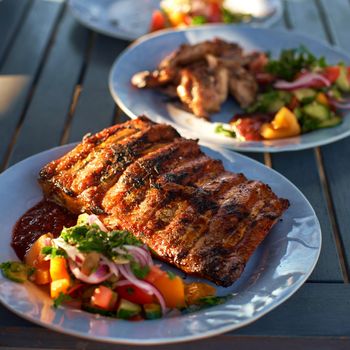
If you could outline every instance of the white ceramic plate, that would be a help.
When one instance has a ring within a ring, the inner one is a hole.
[[[87,27],[97,32],[114,37],[129,40],[134,40],[149,32],[151,18],[153,10],[159,8],[160,0],[69,0],[68,5],[71,11],[78,21]],[[270,26],[280,19],[282,12],[281,0],[268,0],[268,4],[270,8],[275,8],[274,12],[269,16],[255,19],[248,24],[253,26],[266,27]],[[264,9],[264,0],[260,6]]]
[[[112,68],[109,81],[110,89],[114,99],[129,117],[134,118],[139,115],[145,114],[155,121],[171,124],[182,132],[186,137],[199,138],[201,142],[241,151],[270,152],[290,151],[306,149],[334,142],[350,135],[350,113],[345,114],[343,123],[336,127],[319,130],[296,137],[271,141],[249,142],[242,142],[214,133],[215,125],[204,120],[197,118],[182,109],[180,105],[168,101],[166,97],[154,89],[138,89],[131,86],[130,80],[133,75],[140,71],[155,69],[162,58],[179,47],[183,43],[193,44],[217,37],[233,42],[238,42],[246,51],[269,51],[274,57],[278,56],[281,50],[287,48],[295,48],[302,44],[308,48],[317,56],[325,56],[330,63],[337,63],[343,61],[350,65],[350,57],[336,49],[314,40],[295,33],[268,29],[247,28],[228,25],[217,25],[176,31],[164,31],[158,34],[147,35],[133,44],[117,59]],[[212,115],[212,122],[227,123],[240,108],[230,97],[223,105],[220,112]]]
[[[250,260],[241,278],[229,288],[218,288],[218,295],[233,295],[226,303],[194,313],[158,320],[138,322],[131,322],[98,316],[81,311],[61,307],[55,310],[48,296],[32,283],[20,284],[9,281],[0,274],[0,301],[8,308],[18,315],[30,321],[60,332],[96,340],[116,343],[137,344],[156,344],[178,342],[208,337],[239,328],[252,322],[273,309],[287,299],[298,289],[311,273],[319,256],[321,245],[321,234],[319,222],[312,208],[300,191],[280,174],[244,156],[230,152],[204,148],[203,150],[210,156],[223,161],[227,170],[238,172],[244,172],[248,178],[261,180],[269,184],[278,195],[290,200],[291,205],[279,223],[272,230],[267,238],[259,247]],[[36,180],[40,168],[50,161],[59,157],[71,149],[72,144],[44,152],[29,158],[15,165],[0,176],[0,206],[2,243],[0,247],[0,262],[17,259],[10,245],[12,228],[19,216],[39,201],[42,197],[41,190]]]

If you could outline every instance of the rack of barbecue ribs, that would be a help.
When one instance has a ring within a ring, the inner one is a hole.
[[[213,159],[203,153],[195,140],[186,139],[180,136],[175,129],[168,125],[155,123],[143,116],[134,120],[108,128],[96,134],[87,136],[75,148],[59,159],[52,161],[41,169],[39,176],[39,182],[43,189],[45,197],[75,213],[95,213],[109,229],[126,229],[150,247],[159,259],[174,265],[186,273],[205,278],[221,286],[229,286],[240,276],[249,258],[290,204],[288,200],[277,197],[267,185],[259,181],[248,180],[243,174],[225,171],[221,161]]]

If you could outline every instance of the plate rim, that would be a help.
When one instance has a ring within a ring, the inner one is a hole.
[[[157,37],[165,35],[176,35],[174,34],[190,31],[197,31],[214,30],[222,28],[228,28],[233,31],[237,30],[256,30],[274,33],[281,33],[288,36],[291,35],[314,42],[316,44],[324,47],[346,57],[350,61],[350,54],[341,48],[335,45],[331,45],[323,41],[297,32],[293,30],[269,28],[256,28],[245,25],[221,24],[210,24],[196,27],[169,29],[165,29],[152,33],[147,34],[137,39],[125,48],[122,53],[117,56],[111,67],[108,77],[108,87],[113,99],[121,109],[129,118],[134,119],[138,117],[121,99],[114,87],[114,77],[118,63],[135,47],[139,46],[144,42]],[[208,146],[212,143],[215,146],[234,151],[262,153],[267,152],[271,153],[299,151],[327,145],[341,140],[350,136],[350,129],[338,135],[315,142],[307,144],[298,144],[298,148],[295,148],[291,145],[277,147],[267,146],[264,147],[250,146],[241,147],[234,144],[219,144],[207,139],[199,139],[199,144]],[[195,131],[183,127],[161,116],[163,122],[170,124],[184,134],[191,136]],[[151,119],[153,117],[147,116]]]
[[[82,1],[80,0],[68,0],[67,2],[68,8],[71,13],[78,22],[94,32],[102,34],[113,38],[125,40],[135,42],[133,41],[138,40],[142,37],[154,33],[145,33],[141,36],[138,36],[121,32],[115,32],[103,29],[93,25],[85,18],[79,15],[72,5],[75,1]],[[272,0],[276,8],[276,13],[273,17],[266,20],[262,22],[257,21],[257,22],[240,23],[236,23],[232,25],[239,26],[244,26],[249,25],[253,27],[262,28],[269,28],[278,22],[281,18],[283,14],[283,8],[279,0]],[[157,30],[156,33],[160,32],[167,31],[177,30],[177,28],[164,28],[166,29]],[[221,23],[211,23],[202,26],[214,26]],[[196,28],[196,26],[190,26],[187,28]]]
[[[109,336],[97,336],[66,328],[50,323],[45,322],[33,317],[27,315],[16,310],[12,305],[6,304],[0,293],[0,303],[9,310],[18,316],[30,322],[60,333],[75,336],[79,338],[114,344],[139,345],[139,346],[173,344],[205,339],[239,329],[248,325],[256,321],[279,306],[290,298],[299,290],[309,277],[313,271],[319,259],[322,247],[322,231],[319,220],[313,207],[304,194],[289,180],[277,171],[245,155],[241,154],[217,147],[213,148],[207,145],[202,146],[209,148],[215,152],[226,153],[234,153],[234,155],[249,161],[261,167],[264,167],[287,182],[301,197],[310,210],[313,218],[315,222],[319,244],[314,260],[309,269],[300,280],[293,284],[292,289],[286,295],[282,296],[278,302],[270,304],[264,311],[242,322],[237,323],[230,323],[230,325],[224,326],[214,330],[196,334],[178,337],[142,340],[138,340],[114,338]],[[68,152],[78,143],[70,143],[48,149],[30,156],[13,165],[0,174],[0,181],[4,174],[13,170],[26,162],[31,162],[33,158],[40,157],[53,152],[63,150]],[[5,279],[2,275],[0,278]]]

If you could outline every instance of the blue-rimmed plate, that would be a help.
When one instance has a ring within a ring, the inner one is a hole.
[[[160,0],[139,0],[135,1],[127,0],[68,0],[68,5],[72,13],[78,21],[87,27],[97,32],[114,37],[129,40],[134,40],[149,32],[152,12],[160,7]],[[269,27],[279,20],[282,14],[282,6],[280,0],[262,0],[248,6],[244,6],[243,10],[252,11],[255,16],[248,24],[259,27]],[[270,15],[263,16],[266,11]],[[252,10],[251,5],[255,6]]]
[[[282,221],[279,221],[253,255],[240,279],[229,288],[218,288],[218,295],[229,295],[228,300],[223,304],[193,313],[157,320],[137,322],[131,322],[99,316],[80,311],[62,307],[54,309],[48,295],[31,283],[19,284],[7,280],[0,273],[0,301],[8,308],[18,315],[28,320],[57,331],[86,338],[114,343],[137,344],[157,344],[179,342],[209,337],[247,325],[272,310],[292,295],[303,283],[311,273],[317,261],[321,246],[321,235],[320,226],[313,209],[301,192],[280,174],[244,156],[228,151],[221,151],[214,149],[202,148],[210,156],[223,161],[226,169],[236,172],[244,172],[248,178],[257,179],[269,184],[278,196],[289,199],[290,207],[285,213]],[[19,216],[39,201],[42,197],[41,190],[36,180],[40,168],[48,162],[61,156],[74,146],[68,145],[38,154],[19,163],[0,175],[0,210],[2,243],[0,249],[0,262],[17,259],[10,245],[12,228]]]
[[[109,81],[110,89],[114,99],[127,115],[132,118],[144,114],[158,122],[166,122],[181,130],[184,135],[194,138],[199,138],[201,142],[241,151],[270,152],[290,151],[306,149],[334,142],[350,135],[350,113],[345,113],[343,123],[335,127],[319,130],[296,137],[271,141],[243,142],[215,133],[215,123],[228,123],[234,114],[240,111],[236,103],[230,98],[223,104],[220,112],[212,115],[212,123],[195,117],[154,89],[138,89],[131,86],[130,79],[135,73],[146,70],[153,70],[164,56],[175,50],[183,43],[193,44],[217,37],[233,42],[238,42],[246,51],[269,51],[273,56],[277,57],[282,49],[298,47],[302,44],[317,56],[325,56],[330,63],[336,63],[343,61],[350,64],[350,57],[341,51],[309,38],[292,32],[240,27],[229,25],[218,25],[174,31],[165,31],[145,36],[133,44],[117,59],[112,68]]]

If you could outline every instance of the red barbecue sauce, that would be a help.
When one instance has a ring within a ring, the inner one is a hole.
[[[33,243],[42,235],[50,232],[56,237],[60,235],[63,226],[67,227],[74,226],[77,220],[77,215],[70,213],[65,209],[54,203],[46,200],[43,200],[30,209],[18,220],[13,229],[12,242],[11,244],[17,255],[22,261],[25,254]]]

